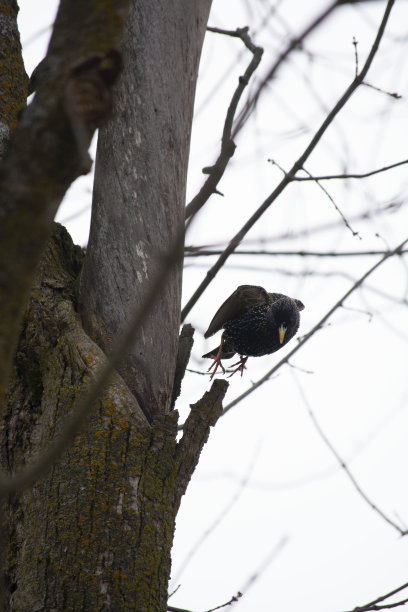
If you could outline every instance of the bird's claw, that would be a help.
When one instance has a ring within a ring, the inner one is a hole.
[[[241,377],[243,376],[243,372],[246,367],[246,362],[248,358],[248,356],[244,357],[240,355],[240,361],[236,363],[231,366],[232,368],[236,368],[229,374],[228,378],[232,377],[236,372],[240,371],[241,373]]]
[[[220,366],[224,375],[226,371],[222,363],[221,364],[221,359],[218,357],[216,357],[211,365],[208,369],[207,372],[209,372],[214,368],[214,370],[211,375],[210,380],[211,381],[215,375],[218,369]]]

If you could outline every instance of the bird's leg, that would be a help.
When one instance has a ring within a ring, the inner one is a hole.
[[[243,357],[241,354],[239,362],[235,363],[230,367],[235,367],[235,368],[228,377],[230,378],[234,374],[238,371],[241,371],[241,377],[242,377],[246,362],[249,356]]]
[[[221,340],[217,355],[216,356],[213,362],[207,371],[208,372],[210,372],[214,367],[215,365],[215,368],[211,375],[210,380],[210,382],[213,378],[219,366],[220,366],[223,372],[224,375],[225,373],[225,369],[221,362],[222,348],[223,350],[224,340],[221,336]]]

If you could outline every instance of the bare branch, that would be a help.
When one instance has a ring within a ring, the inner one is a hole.
[[[193,472],[197,464],[200,453],[204,444],[208,438],[211,426],[215,425],[223,410],[222,402],[228,387],[228,383],[224,380],[217,379],[213,383],[209,391],[205,393],[201,399],[196,403],[191,405],[191,410],[184,425],[183,435],[176,448],[175,460],[177,463],[178,487],[181,495],[184,493]]]
[[[347,257],[370,256],[375,256],[388,254],[390,250],[376,250],[354,251],[345,251],[341,252],[329,251],[281,251],[257,250],[241,250],[237,249],[231,255],[242,255],[277,256],[315,257],[319,258],[336,257]],[[220,255],[224,251],[220,250],[207,250],[200,247],[187,246],[185,249],[185,257],[195,257]],[[408,249],[403,249],[399,254],[404,254],[408,253]]]
[[[319,181],[318,179],[315,179],[315,182],[319,188],[323,191],[333,205],[335,209],[338,213],[343,221],[345,226],[349,229],[353,236],[357,236],[360,234],[353,229],[345,216],[331,195],[326,189]],[[312,178],[312,175],[304,167],[302,171],[306,172],[309,177]]]
[[[408,534],[408,530],[404,530],[387,516],[366,494],[362,489],[353,475],[345,462],[336,450],[322,429],[314,414],[308,401],[305,392],[293,370],[290,371],[294,379],[300,395],[311,419],[321,438],[339,463],[340,467],[344,470],[352,484],[359,494],[364,500],[380,517],[399,532],[400,536],[404,536]]]
[[[402,99],[403,95],[396,93],[398,92],[390,92],[366,82],[363,82],[362,85],[366,87],[374,90],[392,98],[396,100]]]
[[[408,599],[403,600],[392,604],[387,604],[383,606],[377,606],[377,604],[385,600],[408,587],[408,582],[386,594],[377,598],[371,602],[368,603],[362,606],[355,607],[351,612],[370,612],[376,610],[388,609],[394,607],[398,606],[403,605],[408,602]]]
[[[238,592],[237,594],[231,597],[229,601],[210,609],[204,612],[215,612],[215,611],[229,606],[236,602],[242,597],[242,593]],[[176,607],[171,606],[167,606],[167,612],[193,612],[190,610],[188,610]]]
[[[363,608],[357,608],[356,610],[360,612],[364,612],[364,611],[368,612],[382,610],[387,610],[395,608],[404,605],[408,602],[408,598],[398,602],[392,603],[391,604],[377,605],[372,606]]]
[[[181,315],[181,320],[184,320],[200,297],[222,267],[230,255],[240,243],[244,237],[253,226],[293,179],[297,172],[301,169],[331,123],[364,79],[371,65],[380,43],[393,5],[396,0],[388,0],[382,21],[379,28],[370,52],[364,65],[360,73],[352,82],[327,116],[302,154],[275,189],[248,220],[235,236],[231,240],[229,244],[212,268],[208,270],[206,276],[183,309]]]
[[[240,481],[237,489],[209,526],[205,530],[202,534],[190,549],[184,559],[181,563],[179,568],[173,579],[176,582],[178,582],[183,572],[199,549],[206,540],[226,517],[231,510],[233,508],[244,491],[247,485],[251,475],[255,467],[257,458],[259,454],[259,448],[258,446],[243,477]]]
[[[353,236],[359,236],[358,232],[354,231],[350,225],[350,224],[330,193],[326,189],[323,185],[321,185],[318,178],[312,176],[312,174],[305,168],[301,169],[307,174],[309,179],[314,181],[317,185],[325,194],[333,205],[336,210],[340,216],[345,226],[349,229]],[[285,170],[273,159],[267,159],[270,163],[278,167],[285,176],[286,174]]]
[[[263,574],[271,563],[275,560],[289,541],[289,536],[285,535],[281,539],[251,576],[248,579],[240,591],[244,596],[247,592]]]
[[[206,611],[207,612],[214,612],[219,609],[227,607],[239,601],[239,600],[243,595],[239,590],[236,595],[232,596],[230,600],[229,601],[214,608],[212,608]]]
[[[76,211],[60,220],[59,222],[63,225],[65,225],[70,222],[84,214],[86,212],[90,211],[91,207],[91,203],[89,201],[88,203],[83,206],[82,206]]]
[[[234,138],[245,124],[256,105],[262,92],[265,88],[268,82],[273,78],[283,62],[287,59],[291,52],[298,48],[301,48],[302,43],[334,10],[338,6],[342,4],[341,0],[332,3],[310,24],[305,29],[299,36],[293,38],[289,43],[287,47],[279,56],[268,72],[266,76],[258,86],[255,92],[248,101],[239,116],[233,135]]]
[[[338,179],[350,179],[352,178],[357,179],[366,178],[389,170],[407,164],[408,160],[407,159],[375,170],[369,171],[365,173],[349,173],[330,175],[315,176],[311,175],[304,177],[295,176],[292,181],[318,181]]]
[[[354,47],[355,65],[355,75],[357,78],[359,70],[358,50],[358,42],[353,35],[353,39],[352,43]]]
[[[171,407],[173,409],[176,401],[180,394],[182,381],[184,377],[187,366],[190,356],[192,347],[194,342],[193,337],[194,333],[194,329],[191,325],[187,324],[183,326],[180,334],[178,348],[178,352],[174,376]]]
[[[262,58],[263,49],[254,45],[251,40],[248,34],[248,27],[238,29],[235,31],[230,31],[207,27],[209,31],[240,38],[253,55],[253,57],[243,76],[240,76],[238,85],[234,93],[227,111],[221,142],[221,150],[218,158],[214,165],[203,170],[209,176],[198,193],[186,207],[186,219],[200,210],[212,194],[216,192],[216,188],[225,171],[227,165],[235,150],[235,145],[231,136],[234,119],[238,104],[245,89],[252,75],[257,68]]]
[[[354,236],[358,236],[358,232],[355,232],[338,206],[334,200],[334,199],[323,185],[321,185],[318,178],[312,176],[312,175],[306,168],[302,168],[303,172],[307,174],[309,179],[314,181],[316,184],[323,192],[327,196],[334,207],[339,214],[344,224],[350,231]],[[275,167],[276,165],[283,174],[286,174],[285,170],[273,159],[268,159]]]
[[[294,231],[289,230],[284,233],[264,236],[256,239],[249,239],[242,241],[242,245],[263,244],[271,242],[275,244],[278,242],[295,240],[306,236],[310,236],[313,234],[322,233],[339,228],[339,222],[338,220],[324,223]],[[350,217],[351,222],[369,220],[373,219],[377,215],[392,214],[400,210],[405,201],[401,200],[394,200],[376,207],[370,206],[361,212]],[[189,250],[200,249],[206,249],[216,247],[221,247],[226,243],[224,241],[215,243],[203,245],[197,247],[189,246]],[[220,254],[225,250],[225,247],[217,253]]]

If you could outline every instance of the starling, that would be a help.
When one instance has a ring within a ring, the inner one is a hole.
[[[220,360],[232,358],[236,353],[240,355],[240,361],[232,365],[237,367],[231,374],[241,370],[241,377],[247,360],[249,356],[261,356],[273,353],[286,344],[295,334],[299,327],[300,318],[299,311],[304,309],[303,302],[278,293],[268,293],[263,287],[250,285],[241,285],[234,292],[221,306],[214,316],[203,337],[208,338],[223,328],[220,346],[205,354],[202,358],[210,358],[214,360],[208,371],[214,369],[211,376],[211,380],[219,367],[226,373]]]

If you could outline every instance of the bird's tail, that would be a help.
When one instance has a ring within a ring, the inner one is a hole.
[[[216,348],[203,355],[202,354],[202,358],[209,358],[214,359],[218,356],[219,347],[216,347]],[[235,352],[233,351],[223,350],[220,358],[223,359],[228,359],[232,358],[235,354]]]

